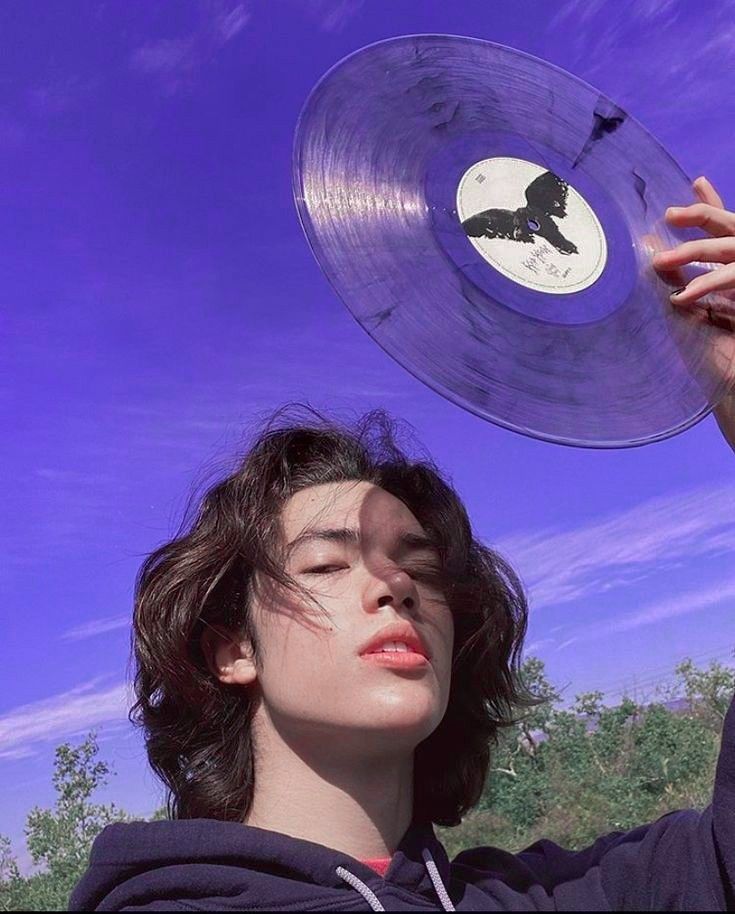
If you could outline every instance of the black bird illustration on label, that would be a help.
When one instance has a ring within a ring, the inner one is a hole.
[[[534,244],[536,235],[544,238],[564,255],[579,253],[576,245],[565,237],[551,217],[562,218],[566,217],[566,203],[568,192],[568,184],[552,172],[546,171],[531,182],[525,192],[527,205],[514,211],[497,208],[485,210],[463,221],[462,226],[469,237],[501,238]]]

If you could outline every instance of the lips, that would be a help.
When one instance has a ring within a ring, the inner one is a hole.
[[[420,654],[426,658],[431,660],[431,655],[426,645],[416,629],[409,622],[395,622],[387,625],[377,631],[359,650],[360,656],[367,654],[379,652],[384,645],[389,642],[402,642],[406,644],[411,652]]]

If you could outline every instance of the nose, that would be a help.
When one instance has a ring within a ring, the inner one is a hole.
[[[373,609],[391,605],[395,608],[402,607],[412,610],[418,607],[418,593],[414,581],[402,568],[392,568],[380,573],[375,573],[367,589],[366,598],[367,608]]]

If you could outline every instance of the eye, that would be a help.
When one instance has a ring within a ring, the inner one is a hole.
[[[348,566],[330,565],[319,565],[305,570],[304,574],[327,574],[344,569]]]
[[[447,584],[445,576],[440,567],[432,563],[423,564],[404,568],[404,572],[410,576],[417,584],[421,585],[431,591],[443,592]]]
[[[435,580],[441,577],[441,570],[435,563],[416,563],[418,564],[403,567],[404,572],[413,578],[420,580]]]

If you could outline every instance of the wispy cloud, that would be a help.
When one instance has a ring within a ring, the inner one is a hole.
[[[630,584],[668,568],[679,567],[697,557],[724,555],[735,551],[735,484],[715,487],[705,487],[651,499],[637,506],[571,530],[552,528],[509,536],[491,545],[508,558],[521,576],[528,590],[532,609],[561,604]]]
[[[111,725],[128,726],[127,713],[134,700],[128,685],[118,685],[107,688],[99,688],[103,678],[98,677],[75,688],[42,700],[19,706],[0,717],[0,759],[18,759],[35,755],[35,745],[41,742],[55,742],[85,734],[89,729],[104,724]]]
[[[651,116],[659,115],[671,122],[671,106],[662,102],[669,100],[675,104],[677,126],[685,119],[700,117],[708,111],[717,111],[723,118],[722,107],[730,102],[722,88],[723,74],[735,64],[735,50],[732,0],[706,6],[706,15],[686,0],[622,0],[613,4],[605,0],[564,0],[549,21],[549,30],[564,32],[565,66],[596,85],[596,76],[604,73],[606,85],[600,86],[625,107],[646,108]]]
[[[577,26],[585,24],[593,20],[597,15],[610,12],[609,0],[567,0],[560,4],[556,13],[551,18],[550,22],[552,26],[561,23]],[[681,5],[679,0],[635,0],[627,11],[628,18],[632,17],[641,22],[646,22],[670,18],[676,11],[677,4]]]
[[[544,648],[555,643],[555,639],[551,638],[546,638],[542,639],[538,639],[524,645],[524,654],[527,656],[535,656]]]
[[[190,34],[149,42],[133,51],[129,64],[133,71],[156,79],[164,93],[173,94],[191,86],[202,67],[226,44],[238,35],[249,22],[251,15],[246,3],[238,3],[233,5],[222,0],[200,0],[200,27]]]
[[[247,24],[250,18],[250,14],[243,3],[238,3],[229,10],[221,9],[216,13],[213,21],[214,31],[218,39],[222,43],[226,43],[236,36]]]
[[[735,576],[704,590],[700,589],[689,591],[674,597],[650,603],[635,612],[617,616],[611,620],[587,626],[577,631],[574,636],[558,646],[559,651],[575,643],[596,640],[602,637],[634,630],[646,626],[659,623],[672,618],[701,611],[731,601],[735,610]]]
[[[306,7],[309,14],[315,19],[322,30],[332,32],[338,31],[355,15],[360,11],[364,4],[364,0],[307,0]]]
[[[66,631],[60,636],[60,640],[75,641],[83,640],[113,631],[129,628],[131,624],[131,614],[111,617],[96,619],[70,629]]]

